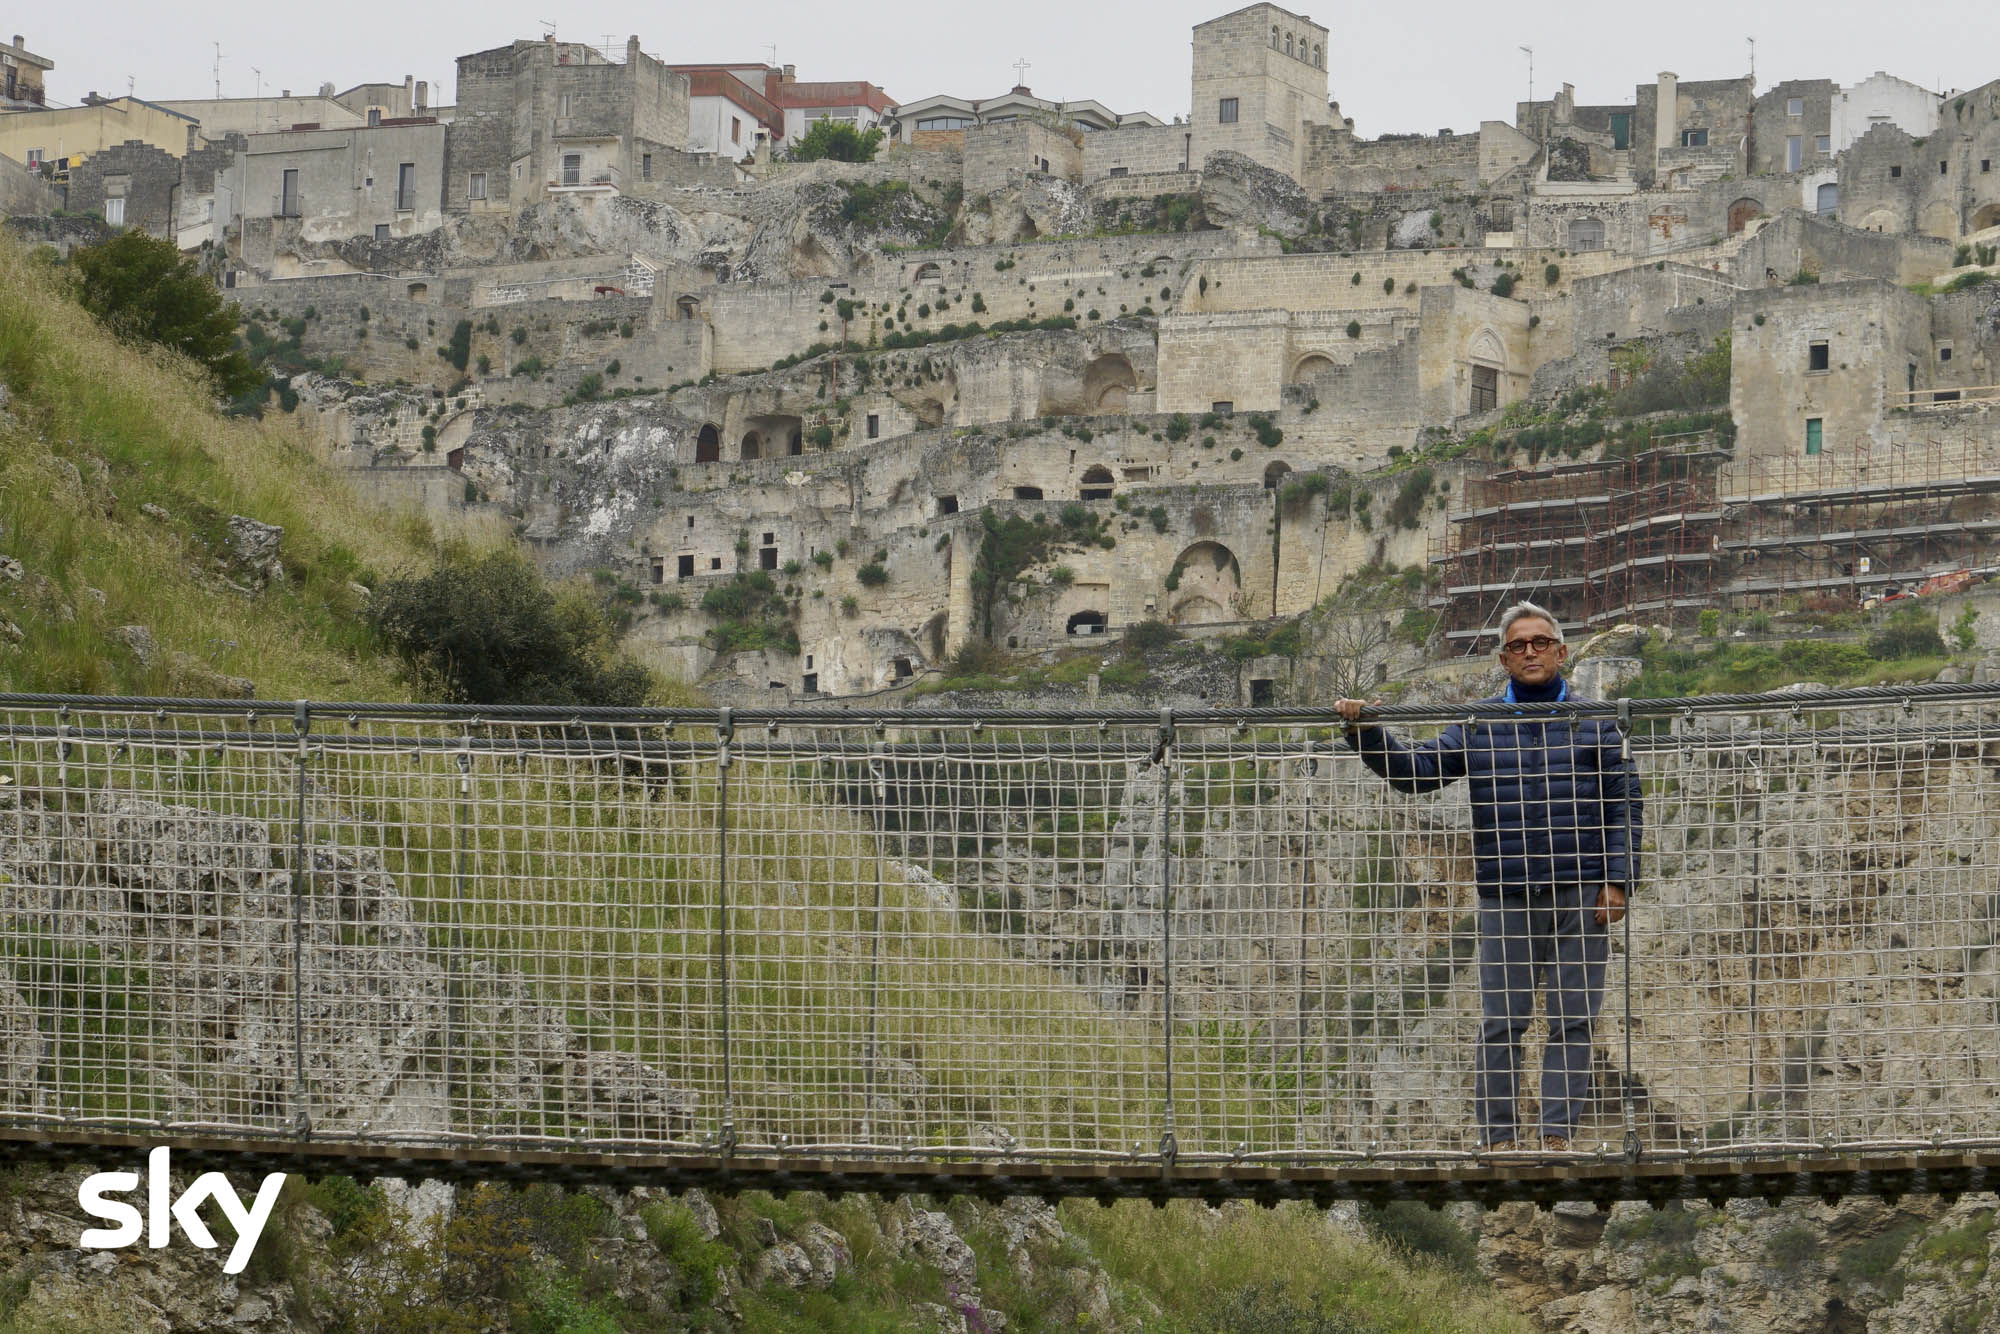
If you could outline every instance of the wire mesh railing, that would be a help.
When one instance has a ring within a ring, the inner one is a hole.
[[[1479,1164],[1505,1139],[1562,1132],[1576,1155],[1688,1159],[1994,1145],[2000,1123],[2000,687],[1918,686],[1865,691],[1575,705],[1379,710],[1383,724],[1462,780],[1431,793],[1398,791],[1364,766],[1324,711],[1161,713],[624,712],[0,697],[0,1124],[108,1131],[200,1131],[286,1140],[941,1160]],[[1582,882],[1585,909],[1531,937],[1486,910]],[[1600,882],[1624,883],[1617,826],[1629,821],[1636,881],[1624,922],[1591,921]],[[1489,1077],[1520,1035],[1516,1091],[1505,1110]],[[1546,1072],[1543,1034],[1552,1009],[1569,1015]],[[1629,762],[1644,798],[1626,809],[1613,790]]]

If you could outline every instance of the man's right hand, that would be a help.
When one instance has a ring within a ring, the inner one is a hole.
[[[1362,711],[1370,705],[1358,699],[1341,698],[1335,702],[1334,709],[1348,724],[1358,723]]]

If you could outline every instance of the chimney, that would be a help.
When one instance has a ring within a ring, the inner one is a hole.
[[[1679,142],[1677,73],[1661,72],[1657,77],[1656,106],[1656,152],[1677,147]]]
[[[282,99],[288,99],[292,96],[290,88],[283,88],[280,95]]]
[[[406,73],[403,83],[404,90],[407,96],[411,92],[413,81],[413,76]]]
[[[796,82],[796,66],[792,64],[787,64],[782,67],[781,82],[787,83]]]
[[[25,41],[23,36],[16,33],[13,37],[13,45],[17,48],[25,49]]]
[[[324,82],[320,85],[319,92],[319,96],[323,98],[331,98],[334,94],[335,90],[333,82]]]
[[[418,114],[422,114],[428,107],[428,81],[416,81],[414,87],[414,106]]]
[[[639,36],[635,34],[628,36],[625,59],[628,64],[636,65],[641,53]]]

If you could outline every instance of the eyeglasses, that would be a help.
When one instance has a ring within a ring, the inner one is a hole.
[[[1562,642],[1549,636],[1537,636],[1527,639],[1516,639],[1508,641],[1502,645],[1502,651],[1509,655],[1520,656],[1531,650],[1538,654],[1548,652]]]

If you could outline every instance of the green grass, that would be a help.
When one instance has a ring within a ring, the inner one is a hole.
[[[428,521],[364,503],[317,454],[297,413],[260,422],[222,417],[188,361],[120,344],[60,291],[60,276],[10,242],[0,246],[0,375],[10,391],[13,422],[0,429],[0,551],[21,561],[30,577],[20,583],[0,581],[0,618],[19,626],[25,638],[0,658],[0,690],[154,694],[216,693],[209,672],[253,679],[261,697],[401,697],[394,663],[373,647],[361,618],[366,596],[354,588],[398,568],[426,561],[437,537]],[[280,556],[288,577],[250,600],[221,582],[218,567],[231,514],[242,514],[286,529]],[[132,623],[149,627],[161,651],[146,663],[111,632]],[[165,520],[143,514],[146,504],[166,511]]]

